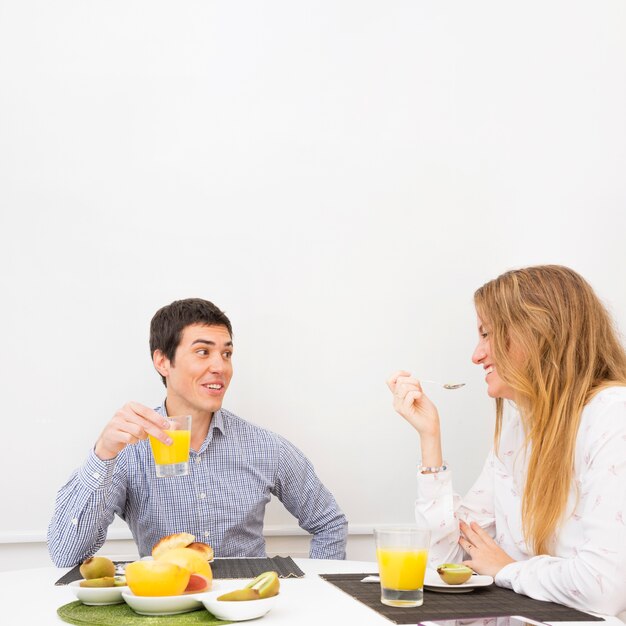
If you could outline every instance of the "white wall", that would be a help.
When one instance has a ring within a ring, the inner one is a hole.
[[[395,368],[410,368],[422,377],[468,382],[458,393],[431,391],[442,415],[446,457],[455,469],[458,489],[464,492],[478,472],[490,442],[493,417],[480,372],[469,363],[475,337],[472,293],[477,286],[511,267],[546,262],[567,263],[588,277],[626,330],[626,292],[623,287],[626,183],[626,3],[564,0],[505,2],[332,0],[328,1],[112,2],[15,0],[0,2],[0,228],[3,440],[1,463],[0,567],[14,567],[26,542],[35,561],[48,563],[41,543],[58,488],[81,461],[111,414],[128,399],[158,405],[164,392],[148,358],[147,328],[155,309],[179,297],[211,298],[230,315],[235,329],[236,373],[225,406],[288,437],[309,455],[351,520],[355,559],[374,523],[411,520],[418,439],[392,410],[384,381]],[[295,522],[280,506],[271,505],[267,517],[268,533],[290,536]]]

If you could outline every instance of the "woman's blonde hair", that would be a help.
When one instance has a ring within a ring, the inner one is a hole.
[[[556,529],[565,512],[573,476],[575,444],[583,406],[601,389],[611,385],[626,385],[626,355],[607,311],[587,282],[573,270],[563,266],[545,265],[510,271],[487,283],[477,290],[474,297],[477,312],[489,334],[490,346],[500,378],[511,387],[523,420],[530,454],[522,504],[522,521],[525,540],[535,554],[551,554]],[[503,399],[497,399],[495,443],[497,449],[502,425]]]

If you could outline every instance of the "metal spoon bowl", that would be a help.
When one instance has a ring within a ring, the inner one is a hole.
[[[433,380],[421,379],[419,383],[429,383],[438,385],[442,386],[445,390],[455,390],[465,386],[466,383],[443,383]]]

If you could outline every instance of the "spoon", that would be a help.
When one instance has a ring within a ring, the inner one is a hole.
[[[466,383],[443,383],[436,381],[432,380],[420,379],[420,383],[430,383],[442,386],[445,390],[455,390],[465,386]]]

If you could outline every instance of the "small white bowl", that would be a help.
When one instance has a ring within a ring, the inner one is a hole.
[[[87,605],[95,605],[93,606],[118,604],[124,601],[122,596],[123,592],[129,590],[128,586],[108,587],[81,587],[80,584],[83,581],[73,581],[68,585],[80,601]]]
[[[197,596],[207,610],[219,619],[233,621],[241,621],[258,618],[263,616],[270,611],[277,599],[279,595],[268,598],[256,600],[242,601],[221,601],[217,600],[218,595],[223,595],[224,591],[219,591]]]
[[[191,611],[200,608],[202,604],[199,599],[204,594],[191,594],[171,596],[137,596],[127,588],[122,595],[124,601],[137,613],[150,616],[161,615],[172,615]]]

